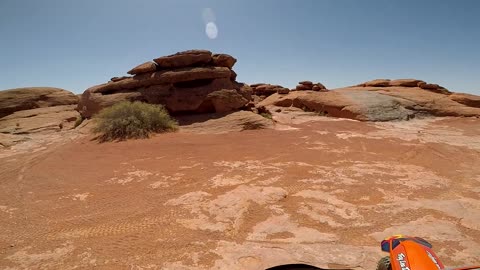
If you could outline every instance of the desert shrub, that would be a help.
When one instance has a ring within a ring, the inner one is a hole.
[[[272,115],[270,113],[264,112],[259,114],[261,115],[261,116],[268,119],[272,120]]]
[[[74,124],[74,128],[77,128],[81,123],[82,125],[82,123],[85,119],[81,116],[77,117],[77,118]]]
[[[139,102],[131,102],[125,101],[104,109],[97,114],[94,118],[96,125],[93,130],[96,133],[100,133],[99,140],[104,141],[123,140],[133,138],[148,138],[151,133],[158,133],[171,131],[175,131],[178,127],[178,123],[172,119],[164,107],[160,105],[156,105]]]

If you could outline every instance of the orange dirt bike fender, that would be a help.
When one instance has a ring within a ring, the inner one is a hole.
[[[408,240],[403,241],[390,252],[390,258],[392,270],[409,270],[413,269],[432,270],[440,270],[445,269],[444,265],[442,264],[440,260],[431,248],[420,244],[414,241]]]

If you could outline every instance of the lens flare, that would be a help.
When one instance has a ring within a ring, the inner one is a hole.
[[[206,34],[209,39],[215,39],[217,37],[218,33],[218,29],[215,23],[214,22],[210,22],[206,24],[206,26],[205,30]]]
[[[202,18],[205,24],[205,32],[208,38],[211,39],[216,39],[218,35],[218,30],[217,26],[215,22],[216,21],[215,14],[212,8],[204,8],[202,11]]]
[[[210,22],[215,22],[215,15],[213,11],[213,9],[209,8],[204,8],[202,12],[202,17],[205,24],[206,24]]]

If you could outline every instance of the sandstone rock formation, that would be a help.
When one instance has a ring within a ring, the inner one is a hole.
[[[451,95],[448,97],[452,100],[465,105],[467,106],[480,108],[480,96],[470,94],[460,93],[455,93]]]
[[[51,131],[59,131],[73,128],[76,120],[79,118],[79,114],[76,110],[76,105],[62,105],[57,106],[18,111],[2,118],[0,118],[0,133],[11,134],[24,134]]]
[[[212,61],[212,53],[207,50],[189,50],[187,51],[179,52],[175,54],[167,56],[159,57],[153,61],[161,68],[167,68],[165,69],[174,68],[179,68],[193,66],[198,66],[205,65]]]
[[[324,93],[309,91],[296,91],[283,96],[279,95],[272,95],[256,105],[258,107],[280,106],[285,107],[293,106],[308,111],[313,111],[330,116],[354,119],[364,121],[378,121],[407,120],[418,115],[449,116],[480,116],[480,107],[477,103],[480,97],[466,94],[453,94],[443,87],[432,84],[432,88],[425,88],[424,81],[409,79],[402,80],[375,80],[351,87],[337,89]]]
[[[43,87],[30,87],[28,88],[19,88],[0,91],[0,118],[4,117],[17,111],[64,105],[72,105],[78,103],[78,97],[74,94],[61,88]]]
[[[290,90],[287,88],[280,85],[275,85],[263,83],[259,83],[250,85],[252,89],[253,94],[258,96],[262,96],[266,97],[276,93],[283,94],[288,94]]]
[[[22,88],[0,91],[0,135],[0,145],[7,147],[29,139],[29,135],[39,133],[43,134],[54,131],[68,130],[73,128],[77,119],[81,115],[75,110],[79,99],[76,95],[63,89],[46,87],[34,87],[30,88]]]
[[[377,79],[375,80],[369,81],[362,84],[356,86],[371,87],[417,87],[435,92],[444,94],[448,94],[452,92],[437,84],[431,84],[421,80],[413,79],[399,79],[395,80],[385,79]]]
[[[301,81],[296,87],[294,90],[300,91],[305,90],[309,90],[325,92],[328,91],[324,85],[318,82],[319,83],[314,83],[310,81]]]
[[[146,62],[144,63],[139,65],[135,67],[129,71],[127,73],[131,75],[141,74],[142,73],[153,72],[157,70],[157,66],[156,63],[152,62]],[[113,80],[112,78],[112,81],[120,81],[118,80]],[[127,78],[125,77],[120,77],[123,78]],[[116,78],[115,76],[114,78]]]
[[[128,72],[133,77],[114,77],[110,82],[89,88],[82,95],[78,108],[83,117],[90,117],[103,108],[124,100],[135,101],[137,100],[155,104],[163,104],[172,114],[185,113],[203,113],[233,111],[241,108],[251,100],[251,88],[247,85],[235,81],[236,75],[231,69],[237,60],[228,54],[213,54],[209,51],[203,50],[190,50],[154,59],[153,62],[147,62],[135,67]]]

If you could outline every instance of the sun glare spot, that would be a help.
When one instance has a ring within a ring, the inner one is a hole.
[[[218,29],[215,23],[214,22],[210,22],[206,24],[206,26],[205,31],[209,39],[215,39],[217,37],[218,33]]]
[[[204,8],[202,12],[202,18],[205,24],[205,32],[208,38],[211,39],[216,39],[218,35],[218,29],[216,24],[215,21],[216,20],[215,15],[213,9],[209,8]]]

